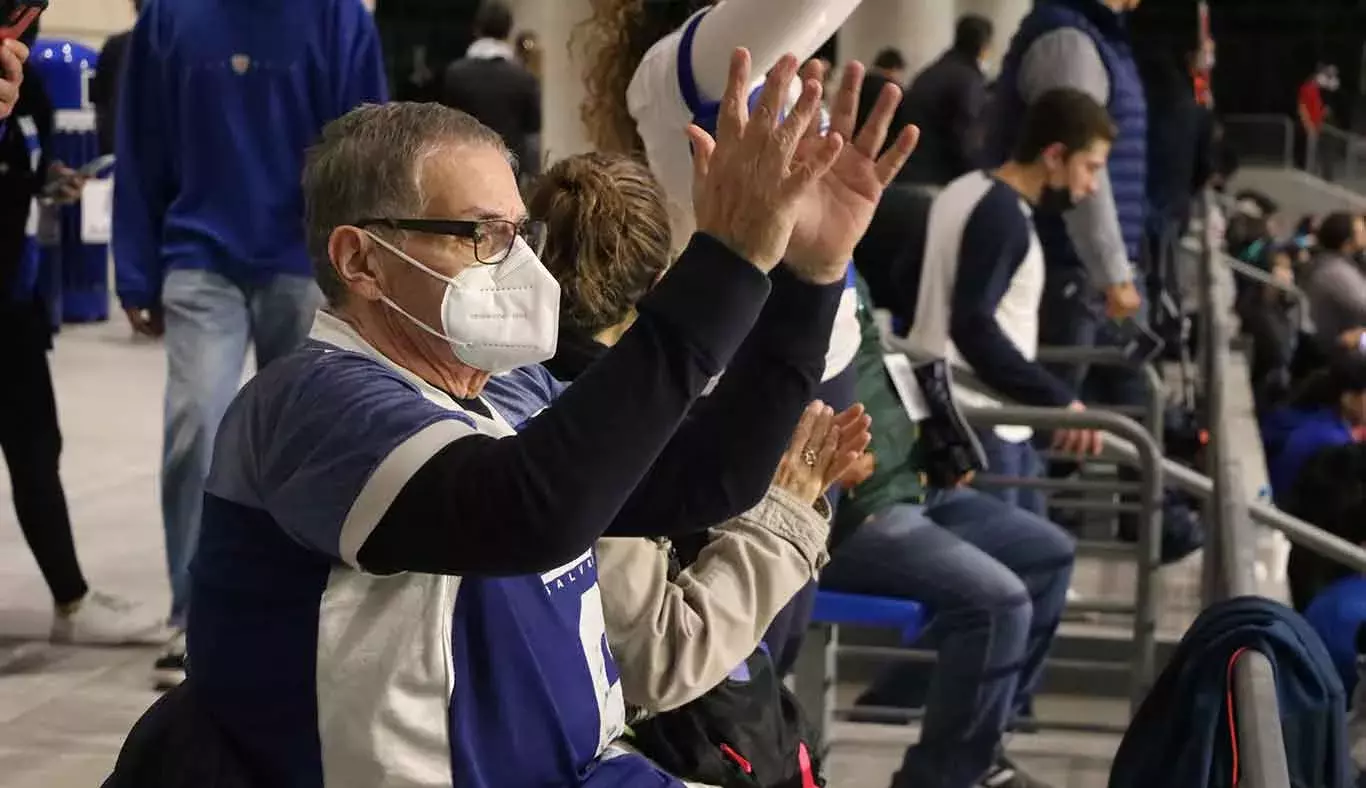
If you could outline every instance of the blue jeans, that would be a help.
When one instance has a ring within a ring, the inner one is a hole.
[[[925,603],[933,619],[921,642],[938,648],[938,659],[930,685],[920,741],[909,749],[893,785],[909,788],[969,788],[989,769],[1008,723],[1029,701],[1063,612],[1074,559],[1074,541],[1065,531],[1048,521],[969,488],[932,492],[928,509],[908,504],[894,505],[861,525],[839,548],[821,578],[822,587],[852,593],[907,598]],[[859,702],[882,706],[906,706],[916,680],[915,665],[901,664],[888,669]]]
[[[1015,442],[1003,440],[990,429],[977,430],[988,464],[988,472],[995,475],[1023,478],[1038,478],[1043,476],[1043,463],[1036,449],[1029,441]],[[1046,517],[1046,499],[1042,491],[1036,488],[1010,487],[993,487],[985,491],[1005,503],[1042,517]]]
[[[216,273],[194,269],[174,269],[165,276],[162,297],[168,365],[165,404],[161,500],[168,568],[172,593],[171,625],[184,628],[189,600],[189,567],[198,537],[204,489],[212,455],[213,441],[221,419],[240,386],[249,341],[254,348],[258,369],[297,348],[306,337],[323,298],[311,278],[279,275],[258,287],[245,288]]]

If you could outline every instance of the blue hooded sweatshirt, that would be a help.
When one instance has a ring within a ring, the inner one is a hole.
[[[1323,641],[1339,674],[1348,697],[1354,692],[1358,679],[1356,664],[1358,653],[1358,631],[1366,622],[1366,575],[1352,575],[1327,586],[1315,596],[1305,611],[1305,617]]]
[[[303,232],[303,200],[300,182],[306,148],[314,143],[324,125],[362,103],[386,101],[387,86],[377,33],[371,15],[358,0],[152,0],[142,11],[128,43],[118,117],[113,237],[118,295],[126,308],[148,308],[158,304],[164,273],[175,268],[209,269],[247,288],[281,274],[312,275]]]
[[[1247,648],[1262,653],[1272,666],[1291,785],[1319,788],[1349,788],[1352,780],[1346,729],[1346,700],[1341,681],[1321,640],[1305,620],[1289,608],[1261,597],[1241,597],[1211,605],[1193,622],[1131,722],[1115,755],[1108,788],[1237,788],[1236,776],[1249,767],[1236,756],[1229,714],[1231,668]]]
[[[1326,407],[1304,409],[1287,407],[1274,410],[1262,421],[1262,436],[1269,469],[1269,475],[1274,499],[1278,506],[1284,506],[1286,496],[1290,493],[1304,464],[1321,450],[1349,444],[1354,441],[1350,425],[1334,410]]]

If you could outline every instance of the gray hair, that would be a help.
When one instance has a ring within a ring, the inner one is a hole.
[[[329,238],[335,228],[367,218],[409,218],[421,216],[427,202],[420,186],[424,160],[446,147],[457,145],[490,145],[516,164],[501,136],[468,114],[434,103],[393,102],[380,105],[364,104],[326,125],[318,142],[308,150],[302,180],[307,247],[317,283],[331,305],[338,305],[346,298],[347,288],[330,261]]]

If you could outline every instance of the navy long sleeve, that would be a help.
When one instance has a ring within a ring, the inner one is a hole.
[[[952,298],[950,335],[959,352],[982,381],[1002,395],[1025,405],[1049,407],[1066,406],[1077,398],[1041,365],[1025,357],[999,324],[998,310],[1013,279],[1030,250],[1032,235],[1028,217],[1021,211],[1017,194],[1010,187],[998,183],[988,191],[974,209],[964,228]]]
[[[167,142],[175,136],[174,124],[177,115],[172,92],[166,89],[170,80],[167,65],[160,57],[159,15],[149,12],[141,15],[130,35],[124,58],[124,89],[120,91],[116,116],[116,153],[112,228],[117,293],[125,308],[149,308],[158,303],[162,273],[160,252],[164,217],[177,192],[172,178],[171,153]]]
[[[547,569],[584,552],[614,522],[624,518],[624,507],[646,477],[662,473],[657,462],[710,378],[729,365],[759,316],[770,289],[767,278],[714,239],[698,234],[670,273],[640,305],[637,321],[612,350],[588,368],[548,409],[530,421],[517,436],[498,439],[473,434],[438,450],[405,484],[359,551],[359,562],[371,572],[416,571],[455,574],[516,574]]]
[[[607,531],[609,536],[677,536],[717,525],[757,505],[771,485],[773,474],[804,408],[812,400],[824,368],[827,345],[844,286],[842,282],[822,287],[802,283],[781,266],[771,274],[772,290],[761,316],[714,392],[698,404]]]

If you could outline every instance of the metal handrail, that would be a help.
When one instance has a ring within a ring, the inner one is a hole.
[[[1356,158],[1366,146],[1366,139],[1360,135],[1325,123],[1321,128],[1318,138],[1310,138],[1308,162],[1310,173],[1319,174],[1321,148],[1319,144],[1323,139],[1335,140],[1342,145],[1344,171],[1341,180],[1352,181],[1356,175]]]
[[[1218,253],[1207,221],[1201,234],[1200,295],[1204,328],[1202,342],[1209,350],[1203,355],[1206,416],[1211,434],[1206,456],[1212,490],[1213,528],[1207,530],[1202,582],[1206,606],[1214,601],[1257,594],[1253,537],[1250,531],[1249,508],[1242,482],[1242,464],[1230,443],[1233,427],[1225,388],[1233,384],[1230,369],[1231,314],[1217,305],[1215,277]],[[1239,746],[1247,755],[1246,784],[1269,787],[1289,786],[1288,766],[1274,672],[1266,655],[1251,649],[1233,664]],[[1199,205],[1207,215],[1209,203],[1207,191]]]
[[[1095,429],[1107,432],[1101,457],[1131,465],[1139,469],[1139,515],[1142,526],[1138,529],[1137,566],[1133,628],[1135,649],[1130,677],[1130,701],[1135,711],[1156,677],[1156,575],[1161,566],[1160,554],[1162,519],[1161,507],[1165,468],[1176,465],[1164,458],[1161,446],[1153,432],[1122,414],[1100,408],[1077,411],[1068,409],[1028,407],[1011,404],[977,378],[972,371],[959,367],[953,370],[954,388],[964,387],[995,401],[990,407],[962,407],[963,416],[976,427],[1021,426],[1043,429]],[[916,364],[934,360],[901,337],[884,337],[886,349],[904,354]],[[1069,360],[1089,358],[1114,361],[1117,349],[1055,348],[1057,355],[1067,355]]]
[[[1135,369],[1143,376],[1148,397],[1144,407],[1144,424],[1160,447],[1163,443],[1166,393],[1164,381],[1154,365],[1134,360],[1117,347],[1042,346],[1037,349],[1036,360],[1042,363],[1069,363]],[[1100,407],[1124,412],[1119,408]]]
[[[1294,284],[1281,281],[1263,269],[1239,259],[1222,251],[1213,251],[1214,256],[1236,274],[1244,278],[1280,291],[1294,298],[1297,304],[1301,326],[1309,319],[1309,300],[1306,292]],[[1182,240],[1182,245],[1185,250],[1196,253],[1202,253],[1201,244],[1188,236]]]
[[[1013,406],[962,408],[963,415],[973,426],[988,427],[1007,425],[1031,427],[1041,429],[1097,429],[1128,441],[1132,452],[1131,457],[1140,471],[1140,518],[1147,526],[1139,529],[1137,586],[1133,629],[1135,650],[1130,678],[1130,697],[1132,708],[1136,710],[1151,686],[1156,670],[1156,601],[1154,592],[1157,569],[1160,565],[1161,506],[1164,462],[1161,449],[1147,429],[1128,417],[1109,411],[1094,409],[1075,411],[1066,409]]]

